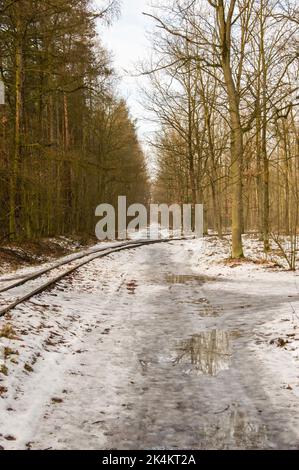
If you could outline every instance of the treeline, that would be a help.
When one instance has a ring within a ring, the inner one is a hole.
[[[221,0],[193,1],[178,0],[164,3],[150,16],[157,26],[153,40],[154,54],[152,62],[144,71],[149,77],[151,85],[147,93],[148,108],[156,117],[161,129],[152,143],[156,149],[158,168],[155,198],[162,201],[204,203],[206,228],[216,229],[219,235],[228,230],[232,232],[232,257],[243,257],[242,234],[248,230],[258,230],[264,243],[265,251],[269,250],[270,239],[280,234],[290,235],[296,240],[298,228],[299,175],[298,80],[298,7],[290,1],[264,0]]]
[[[125,102],[117,97],[115,78],[108,53],[102,46],[96,31],[96,21],[109,22],[117,12],[117,1],[104,2],[101,11],[95,10],[90,0],[0,0],[0,77],[5,87],[6,103],[0,107],[0,240],[28,239],[58,234],[93,233],[95,224],[94,210],[100,202],[115,203],[118,195],[126,195],[131,202],[148,200],[148,183],[144,157],[137,139],[135,125],[130,117]]]

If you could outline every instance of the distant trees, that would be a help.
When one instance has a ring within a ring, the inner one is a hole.
[[[159,4],[154,14],[149,14],[157,26],[153,40],[155,59],[145,71],[150,77],[151,88],[147,93],[148,109],[155,114],[162,131],[152,143],[156,147],[159,166],[156,188],[156,196],[162,198],[171,195],[184,202],[195,199],[205,204],[207,225],[217,230],[220,236],[225,227],[230,227],[232,234],[232,258],[243,257],[242,234],[247,229],[258,230],[264,242],[264,250],[269,251],[269,240],[275,229],[290,234],[290,221],[298,220],[297,182],[299,166],[298,143],[298,55],[296,51],[296,36],[298,13],[295,3],[288,1],[283,3],[273,0],[216,0],[200,1],[176,0]]]
[[[95,20],[110,21],[117,12],[118,2],[112,1],[105,3],[100,11],[95,10],[90,0],[0,0],[0,73],[6,89],[6,105],[0,108],[0,238],[13,239],[28,238],[67,233],[92,233],[95,224],[94,213],[95,207],[101,202],[112,202],[118,193],[132,198],[138,193],[143,201],[148,199],[148,183],[143,154],[137,139],[135,126],[130,117],[125,103],[117,98],[111,64],[107,53],[101,45],[95,29]]]

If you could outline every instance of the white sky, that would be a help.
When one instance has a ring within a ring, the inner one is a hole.
[[[142,12],[151,12],[150,0],[122,0],[120,19],[114,21],[112,26],[108,28],[100,28],[100,35],[104,46],[111,52],[115,69],[121,80],[119,87],[120,94],[125,98],[129,106],[130,111],[133,118],[138,120],[137,124],[139,137],[142,144],[150,131],[153,130],[152,124],[146,122],[144,109],[140,103],[140,92],[137,86],[145,81],[142,77],[132,77],[132,74],[136,73],[136,63],[145,60],[150,55],[150,44],[146,37],[146,32],[153,28],[153,24],[151,20],[142,14]],[[143,149],[148,150],[145,144]]]

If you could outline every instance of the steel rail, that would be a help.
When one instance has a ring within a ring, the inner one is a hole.
[[[45,282],[41,285],[28,293],[17,299],[0,310],[0,318],[4,316],[16,307],[21,304],[46,290],[81,267],[91,262],[96,259],[99,259],[114,253],[128,249],[132,249],[147,245],[183,240],[183,238],[174,238],[171,239],[132,241],[116,246],[111,247],[98,250],[98,251],[80,256],[81,259],[83,257],[89,257],[75,266],[73,266],[57,276]],[[48,268],[32,275],[13,286],[9,287],[6,291],[12,289],[37,278],[56,268]],[[80,258],[76,258],[67,262],[62,263],[60,266],[70,263]]]
[[[12,289],[20,286],[30,281],[38,278],[42,275],[46,274],[67,264],[69,264],[92,254],[105,251],[111,248],[117,248],[123,246],[127,246],[127,245],[136,243],[136,241],[133,240],[125,242],[119,243],[112,246],[106,247],[102,247],[95,249],[89,250],[91,251],[85,250],[74,255],[69,255],[72,257],[69,259],[64,259],[48,267],[41,270],[35,271],[31,274],[23,276],[15,282],[1,288],[0,289],[0,294],[8,291]],[[9,282],[9,279],[1,281],[0,278],[0,282]]]

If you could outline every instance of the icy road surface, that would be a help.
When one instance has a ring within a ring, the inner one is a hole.
[[[296,274],[254,263],[227,264],[222,261],[228,254],[228,243],[209,238],[203,242],[194,240],[149,246],[114,254],[85,266],[52,289],[13,311],[11,317],[0,320],[0,449],[206,449],[299,448],[299,282]],[[247,252],[254,253],[256,247],[247,239]]]

